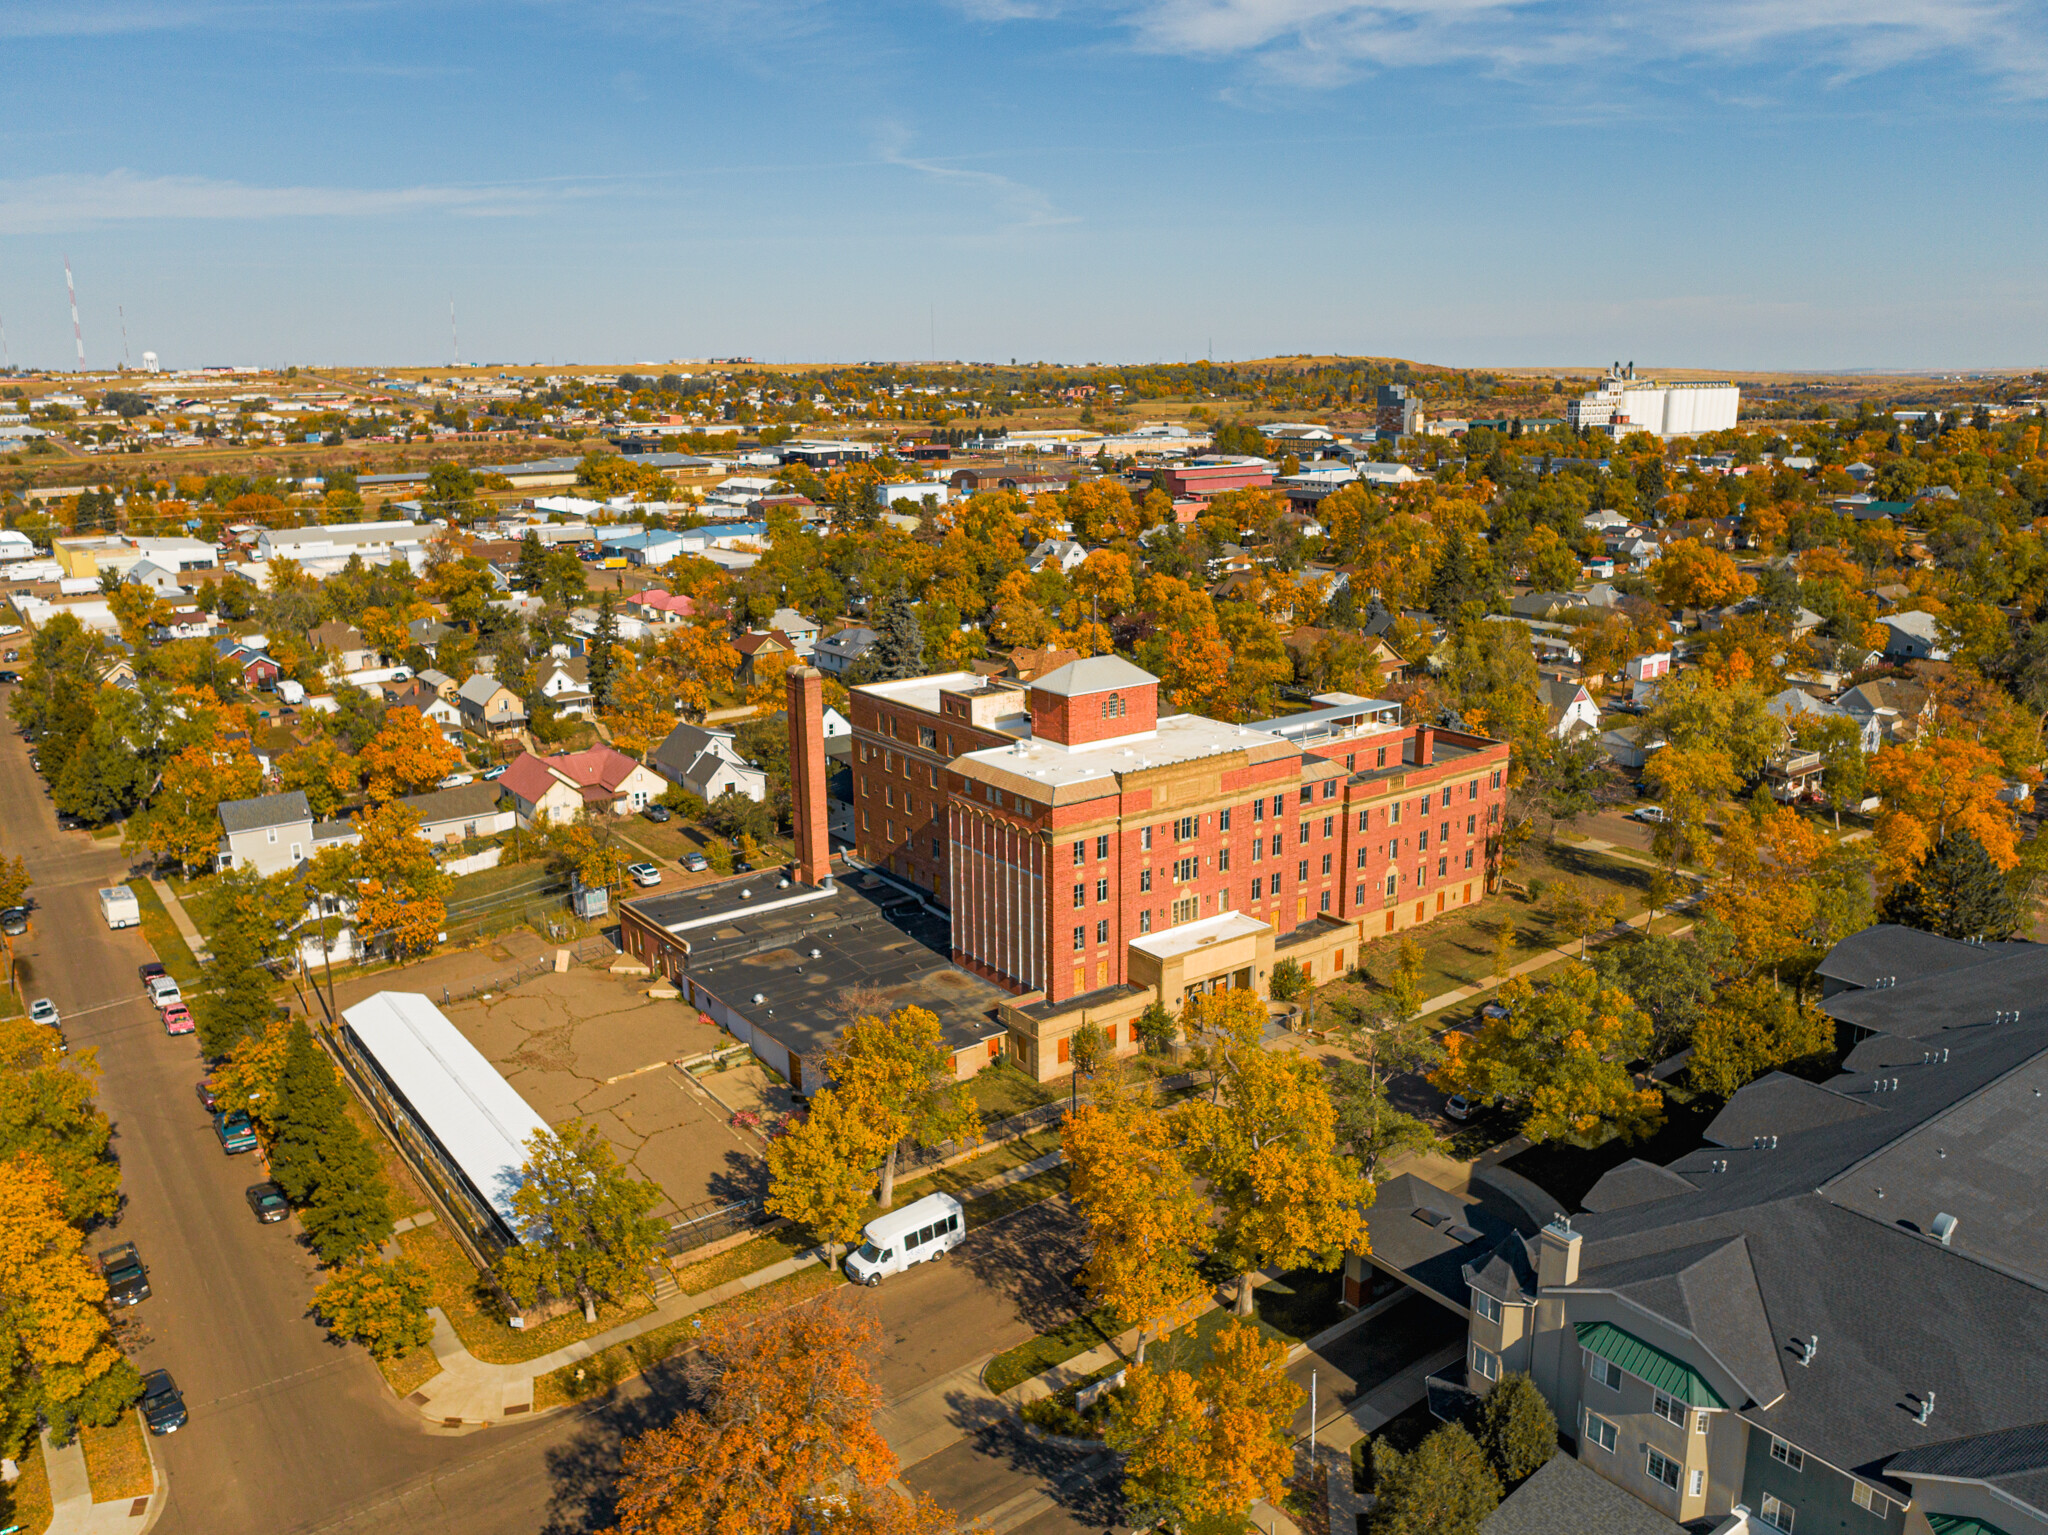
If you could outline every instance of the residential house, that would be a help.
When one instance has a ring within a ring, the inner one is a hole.
[[[180,573],[177,569],[164,567],[151,560],[143,559],[128,567],[121,577],[122,582],[143,587],[160,597],[175,600],[188,596],[188,585],[180,579]]]
[[[1838,695],[1834,701],[1844,712],[1861,723],[1875,723],[1880,733],[1879,741],[1906,741],[1917,737],[1924,722],[1931,720],[1935,710],[1934,700],[1925,685],[1912,678],[1881,677],[1851,688]]]
[[[1560,740],[1568,740],[1580,735],[1598,730],[1600,717],[1599,709],[1587,688],[1580,682],[1548,678],[1539,684],[1538,693],[1546,714],[1548,734]]]
[[[589,689],[586,657],[550,657],[536,665],[534,689],[528,700],[531,705],[544,699],[559,716],[568,718],[589,717],[595,712],[595,700]]]
[[[216,854],[219,869],[250,868],[265,877],[293,869],[326,846],[352,844],[360,840],[352,823],[345,821],[316,822],[303,790],[221,803],[217,810],[224,834]]]
[[[1606,731],[1599,737],[1601,745],[1618,765],[1631,771],[1642,769],[1653,752],[1667,744],[1664,738],[1651,732],[1648,726],[1640,724]]]
[[[1886,632],[1885,653],[1887,658],[1897,660],[1927,659],[1946,661],[1949,655],[1942,636],[1939,618],[1920,609],[1886,615],[1878,620]]]
[[[489,674],[479,672],[465,681],[457,692],[457,704],[464,727],[475,733],[495,738],[523,730],[529,717],[517,694]]]
[[[1086,561],[1087,552],[1083,546],[1073,540],[1046,540],[1036,546],[1027,558],[1027,569],[1036,574],[1050,565],[1056,566],[1062,574],[1068,574]]]
[[[451,702],[455,702],[459,689],[459,684],[452,676],[433,668],[427,668],[417,674],[418,680],[428,686],[439,696]]]
[[[685,723],[676,725],[650,755],[649,762],[666,779],[710,804],[727,792],[736,792],[758,803],[766,800],[768,774],[752,765],[736,750],[734,732]]]
[[[1774,1071],[1740,1089],[1705,1126],[1704,1143],[1664,1165],[1632,1159],[1610,1169],[1581,1199],[1578,1213],[1512,1227],[1479,1206],[1410,1177],[1385,1180],[1367,1217],[1370,1251],[1346,1258],[1347,1300],[1411,1289],[1467,1318],[1463,1361],[1430,1381],[1431,1396],[1484,1397],[1507,1372],[1527,1373],[1549,1403],[1579,1466],[1689,1529],[1793,1534],[1984,1535],[2048,1531],[2048,1333],[2039,1322],[2048,1307],[2048,1161],[2038,1107],[2048,1086],[2048,1015],[2036,1005],[2048,978],[2048,946],[1965,942],[1882,924],[1837,943],[1820,965],[1821,1002],[1846,1050],[1837,1073],[1818,1081]],[[1576,1530],[1628,1528],[1603,1522],[1556,1526]]]
[[[1795,730],[1802,719],[1844,718],[1853,720],[1858,726],[1860,748],[1866,755],[1875,753],[1883,743],[1883,727],[1875,714],[1853,715],[1835,703],[1814,696],[1797,687],[1787,687],[1771,698],[1766,705],[1766,710]]]
[[[1668,651],[1645,654],[1632,658],[1625,665],[1625,675],[1631,684],[1631,701],[1640,705],[1647,704],[1654,695],[1657,683],[1671,670],[1672,654]]]
[[[148,637],[153,643],[160,644],[178,640],[210,638],[213,634],[216,626],[213,616],[198,608],[183,608],[170,613],[163,621],[149,626]]]
[[[581,752],[542,757],[527,752],[511,763],[497,783],[512,799],[517,825],[527,829],[544,820],[560,825],[586,813],[625,815],[641,810],[665,793],[668,783],[659,773],[613,748],[601,745]]]
[[[868,627],[855,625],[837,630],[818,639],[813,649],[811,661],[825,676],[843,680],[854,666],[880,639],[878,632]]]
[[[1788,746],[1773,754],[1765,764],[1764,781],[1771,795],[1783,803],[1814,802],[1820,795],[1825,762],[1819,752]]]
[[[820,632],[818,623],[792,608],[782,607],[775,610],[768,623],[768,630],[787,636],[797,657],[806,658],[811,657]]]
[[[1058,670],[1082,658],[1078,651],[1055,647],[1020,647],[1005,653],[1000,651],[991,662],[977,663],[972,670],[992,676],[1028,683]]]
[[[458,706],[438,693],[420,678],[396,681],[381,689],[388,708],[411,708],[417,710],[438,728],[444,740],[451,744],[459,744],[463,733],[463,720]]]
[[[397,801],[419,819],[418,836],[432,844],[451,844],[512,830],[516,820],[511,804],[504,802],[497,782],[477,782],[406,798]]]
[[[657,588],[652,588],[627,597],[625,606],[644,621],[654,625],[674,624],[695,616],[696,608],[694,600],[686,596],[679,596]]]
[[[262,650],[245,644],[231,636],[219,636],[215,642],[216,653],[226,664],[240,671],[244,686],[257,689],[268,689],[273,685],[282,671],[277,662]]]
[[[330,675],[342,675],[372,668],[380,665],[381,655],[353,625],[337,620],[330,620],[309,631],[307,638],[314,652],[327,654],[331,659]]]
[[[777,663],[786,666],[796,661],[794,644],[787,635],[774,631],[750,631],[733,640],[733,647],[741,657],[735,678],[742,687],[753,687],[774,677]]]
[[[457,632],[454,628],[431,617],[412,620],[408,625],[408,634],[411,641],[429,651],[434,650],[446,636]]]

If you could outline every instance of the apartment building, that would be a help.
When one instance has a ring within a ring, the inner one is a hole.
[[[2048,945],[1977,945],[1882,925],[1838,943],[1821,966],[1823,1003],[1848,1047],[1840,1072],[1822,1083],[1774,1073],[1739,1090],[1706,1129],[1704,1145],[1662,1167],[1637,1159],[1611,1170],[1585,1195],[1581,1212],[1523,1233],[1416,1179],[1389,1180],[1369,1216],[1372,1251],[1347,1260],[1347,1297],[1362,1304],[1393,1282],[1419,1289],[1470,1318],[1463,1370],[1432,1382],[1432,1394],[1485,1393],[1507,1372],[1527,1372],[1551,1404],[1581,1463],[1675,1521],[1738,1520],[1753,1535],[2044,1535],[2048,1528],[2048,1252],[2041,1239],[2048,1160],[2041,1105],[2048,1088],[2048,1019],[2035,1004],[2048,977]]]
[[[1018,998],[1005,1011],[1017,1061],[1043,1078],[1062,1073],[1082,1019],[1116,1030],[1119,1049],[1135,1048],[1134,1019],[1154,997],[1176,1008],[1189,993],[1237,986],[1265,992],[1274,963],[1291,958],[1321,979],[1345,968],[1364,942],[1425,922],[1483,896],[1505,795],[1507,744],[1439,728],[1401,726],[1395,704],[1338,694],[1303,714],[1241,726],[1190,714],[1158,715],[1158,679],[1115,656],[1081,659],[1027,683],[958,674],[853,689],[855,847],[862,860],[926,891],[951,914],[954,960]]]

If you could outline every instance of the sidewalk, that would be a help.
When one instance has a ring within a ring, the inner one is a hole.
[[[53,1508],[47,1535],[141,1535],[155,1525],[168,1502],[168,1482],[156,1460],[145,1429],[145,1437],[155,1478],[155,1489],[149,1496],[93,1503],[82,1445],[76,1436],[64,1448],[54,1446],[45,1430],[42,1442]]]
[[[166,881],[151,875],[148,882],[164,906],[174,925],[196,959],[203,963],[209,959],[202,936],[183,907],[179,897]]]
[[[509,1364],[490,1364],[470,1354],[438,1306],[428,1308],[435,1325],[431,1346],[442,1371],[406,1399],[426,1420],[445,1428],[490,1424],[533,1412],[535,1379],[651,1331],[825,1261],[822,1251],[816,1249],[771,1265],[697,1295],[674,1294],[662,1300],[650,1312],[535,1359]],[[965,1203],[1063,1163],[1064,1152],[1054,1151],[967,1188],[959,1197]],[[926,1391],[948,1385],[951,1377]]]
[[[1472,983],[1442,993],[1423,1002],[1417,1016],[1427,1016],[1462,1002],[1471,1000],[1503,984],[1508,977],[1489,973]],[[1581,941],[1575,948],[1548,949],[1511,967],[1510,976],[1527,975],[1567,959],[1584,958],[1588,941]],[[1624,919],[1613,927],[1604,929],[1591,941],[1600,941],[1615,935],[1619,926],[1648,929],[1654,915],[1647,911],[1637,916]],[[1679,907],[1690,905],[1695,897],[1677,901],[1660,915],[1674,915]],[[1691,923],[1673,930],[1670,936],[1679,936],[1691,930]]]

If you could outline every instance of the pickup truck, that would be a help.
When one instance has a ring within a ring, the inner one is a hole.
[[[160,1011],[183,1000],[176,980],[165,973],[151,977],[145,984],[149,1000]]]
[[[258,1140],[247,1112],[239,1110],[225,1112],[216,1112],[213,1116],[213,1124],[224,1153],[232,1155],[256,1150]]]
[[[108,1287],[108,1304],[118,1306],[132,1306],[152,1294],[147,1277],[148,1271],[133,1243],[125,1243],[100,1253],[98,1262]]]

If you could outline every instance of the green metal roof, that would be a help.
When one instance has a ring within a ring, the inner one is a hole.
[[[1973,1517],[1929,1512],[1925,1516],[1935,1535],[2007,1535],[1999,1527]]]
[[[1675,1400],[1692,1406],[1725,1409],[1728,1405],[1698,1372],[1677,1358],[1606,1322],[1574,1324],[1581,1348],[1646,1381]]]

